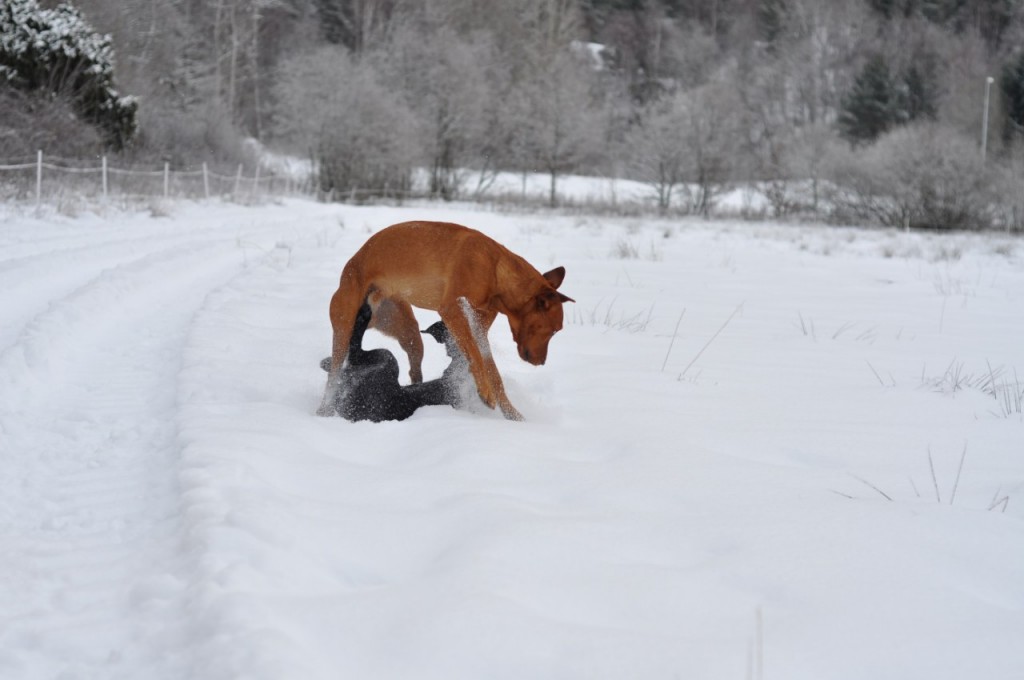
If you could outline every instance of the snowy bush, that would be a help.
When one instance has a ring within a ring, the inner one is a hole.
[[[983,166],[977,144],[965,138],[955,130],[936,124],[928,123],[900,128],[884,135],[871,146],[848,154],[837,160],[832,171],[836,188],[832,199],[836,215],[840,220],[873,221],[883,225],[904,228],[978,230],[992,227],[997,217],[996,197],[991,189],[996,172]]]
[[[110,37],[97,34],[74,7],[64,4],[52,9],[42,9],[36,0],[5,0],[0,7],[0,80],[22,91],[33,92],[43,91],[69,100],[74,111],[83,120],[99,129],[107,144],[116,149],[122,148],[133,136],[136,130],[137,103],[134,98],[120,95],[113,86],[113,53]]]
[[[357,63],[339,48],[327,47],[290,59],[284,65],[276,92],[279,103],[275,120],[278,136],[308,150],[317,162],[319,192],[326,197],[361,199],[402,194],[411,187],[413,167],[423,158],[422,146],[418,140],[416,120],[399,96],[382,85],[371,67],[365,63]]]
[[[169,161],[174,168],[182,168],[194,163],[196,158],[202,158],[225,167],[231,167],[243,160],[249,160],[243,145],[243,138],[233,123],[224,106],[216,100],[204,107],[191,110],[178,110],[172,107],[156,110],[148,105],[139,111],[140,130],[136,140],[136,149],[143,149],[152,156]]]
[[[74,157],[94,156],[103,150],[103,142],[97,129],[78,118],[67,100],[40,92],[27,92],[7,87],[0,81],[0,159],[33,158],[39,149],[49,153],[57,149],[63,155]]]

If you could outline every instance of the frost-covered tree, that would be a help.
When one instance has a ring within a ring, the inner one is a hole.
[[[136,131],[137,102],[133,97],[120,95],[113,85],[113,52],[110,37],[96,33],[73,6],[62,4],[53,9],[40,8],[37,0],[5,0],[0,7],[0,82],[26,92],[44,92],[67,99],[77,116],[99,129],[107,145],[119,150],[131,140]]]
[[[388,41],[370,55],[377,72],[382,75],[384,84],[396,90],[403,96],[418,122],[418,130],[429,165],[429,191],[432,196],[450,200],[458,196],[462,179],[460,171],[472,163],[472,149],[482,145],[485,107],[489,92],[485,69],[489,59],[488,49],[461,38],[451,29],[425,18],[394,27]],[[435,38],[427,41],[418,38],[425,32]]]
[[[686,100],[681,97],[670,97],[649,104],[640,110],[637,123],[627,134],[626,145],[630,157],[629,162],[630,169],[641,180],[651,186],[655,193],[659,211],[664,212],[670,208],[674,192],[685,182],[690,166],[691,151],[686,136],[689,119]]]
[[[597,74],[585,46],[578,42],[580,31],[578,8],[573,0],[536,0],[526,4],[521,18],[530,41],[524,55],[524,63],[512,96],[522,98],[527,116],[522,119],[525,148],[533,158],[537,168],[549,175],[549,204],[557,205],[557,181],[559,176],[577,169],[584,160],[598,149],[603,137],[603,121],[594,100],[592,87]]]
[[[410,188],[413,169],[423,157],[414,116],[397,93],[384,86],[368,63],[356,59],[341,47],[327,46],[287,59],[279,70],[276,91],[275,130],[277,138],[309,151],[317,163],[319,189],[324,196],[366,198],[400,195]]]
[[[906,228],[972,230],[989,228],[994,225],[999,203],[995,169],[985,167],[977,150],[977,142],[954,129],[935,123],[927,122],[903,126],[881,136],[873,145],[850,152],[853,159],[839,167],[833,179],[837,190],[831,198],[837,217],[845,221],[875,221],[887,226]]]
[[[717,194],[722,190],[734,170],[739,148],[740,122],[738,115],[740,103],[732,87],[723,82],[709,84],[687,93],[688,104],[685,109],[688,117],[683,129],[686,142],[690,149],[688,180],[695,185],[691,200],[691,209],[705,217],[709,217]]]
[[[626,142],[633,174],[654,189],[660,210],[665,211],[671,206],[672,199],[680,194],[688,200],[686,210],[708,217],[713,209],[715,198],[732,175],[739,148],[739,102],[733,89],[723,83],[711,83],[702,87],[676,93],[641,110],[637,123],[627,136]]]

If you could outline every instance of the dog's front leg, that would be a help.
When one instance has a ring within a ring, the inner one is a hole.
[[[490,376],[496,394],[497,404],[505,418],[509,420],[520,421],[524,420],[523,416],[511,403],[505,391],[503,383],[492,355],[489,352],[484,355],[484,372]]]
[[[499,407],[506,419],[523,421],[523,415],[512,405],[507,396],[487,339],[487,329],[494,318],[491,314],[489,319],[481,319],[479,314],[464,298],[460,298],[455,304],[444,306],[438,310],[450,333],[466,358],[481,400],[490,408]]]

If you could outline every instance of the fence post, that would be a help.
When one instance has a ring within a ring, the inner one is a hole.
[[[108,196],[108,174],[107,157],[104,155],[102,158],[102,192],[103,200],[106,201]]]
[[[37,151],[36,196],[37,209],[41,207],[41,194],[42,172],[42,165],[43,153],[41,149]]]
[[[237,199],[240,189],[240,185],[242,174],[243,169],[243,165],[239,163],[238,167],[235,180],[234,195]]]
[[[169,196],[169,162],[165,161],[164,166],[164,190],[163,195],[166,200]]]
[[[202,166],[203,172],[204,192],[206,200],[210,198],[209,186],[208,167],[206,162],[203,162]]]
[[[253,185],[252,195],[254,199],[257,197],[259,189],[260,171],[260,167],[258,163],[257,163],[254,176]]]

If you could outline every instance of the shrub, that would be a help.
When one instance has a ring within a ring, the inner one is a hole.
[[[32,93],[42,91],[67,100],[79,117],[99,130],[108,146],[120,150],[135,135],[137,104],[135,98],[121,96],[113,86],[113,51],[110,37],[96,34],[73,6],[62,4],[53,9],[42,9],[36,0],[5,0],[0,7],[0,81],[22,91]]]
[[[65,98],[43,92],[25,92],[0,85],[0,120],[4,121],[0,129],[0,158],[7,159],[34,157],[38,150],[43,150],[47,155],[58,154],[73,157],[83,157],[101,153],[104,145],[97,129],[76,117],[70,103]]]
[[[178,110],[170,107],[156,110],[152,107],[143,107],[140,111],[142,126],[131,155],[137,160],[148,161],[155,159],[167,160],[174,168],[190,167],[200,157],[220,166],[229,167],[245,158],[243,138],[223,106],[214,102],[203,108],[195,110]]]
[[[950,128],[935,123],[926,123],[899,128],[883,136],[872,146],[846,154],[837,161],[832,172],[835,188],[832,199],[836,217],[842,220],[873,221],[884,225],[904,228],[976,230],[992,227],[998,215],[997,195],[991,190],[996,172],[983,166],[977,144]]]

